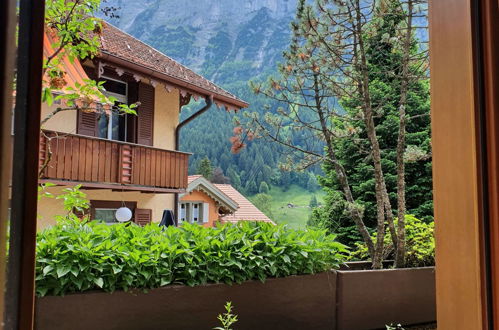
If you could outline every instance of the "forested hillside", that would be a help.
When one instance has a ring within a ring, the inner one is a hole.
[[[282,147],[262,141],[255,141],[237,155],[231,154],[229,138],[233,135],[234,119],[243,117],[245,112],[257,111],[261,113],[268,111],[275,111],[277,104],[272,104],[267,108],[269,101],[262,97],[254,94],[247,85],[250,80],[263,80],[275,73],[277,64],[282,58],[282,51],[288,46],[290,38],[290,23],[294,17],[296,0],[263,0],[239,2],[226,0],[214,2],[206,0],[179,2],[160,0],[142,0],[131,2],[119,0],[109,0],[106,4],[118,8],[115,12],[118,18],[107,18],[114,24],[205,76],[249,103],[250,107],[237,114],[229,113],[214,107],[185,127],[181,134],[181,150],[193,153],[189,167],[190,173],[195,173],[201,159],[208,157],[214,167],[220,167],[225,175],[230,178],[231,183],[248,194],[257,193],[262,182],[287,189],[293,182],[307,188],[307,184],[315,186],[315,178],[311,178],[311,173],[293,173],[280,171],[278,164],[284,152]],[[181,117],[185,118],[202,105],[198,104],[191,104],[183,109]]]

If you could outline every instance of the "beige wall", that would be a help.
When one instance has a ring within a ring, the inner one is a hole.
[[[154,117],[153,146],[159,148],[173,150],[175,149],[175,129],[179,121],[179,91],[175,89],[168,93],[168,91],[159,83],[155,90],[155,110]]]
[[[55,131],[66,133],[76,133],[77,117],[77,111],[73,110],[66,111],[60,112],[50,119],[44,124],[42,128]],[[57,109],[58,105],[52,105],[50,108],[45,102],[42,105],[41,120],[45,119],[51,112]]]
[[[179,199],[182,201],[201,202],[209,204],[209,222],[202,224],[206,227],[213,227],[218,219],[219,220],[218,208],[215,201],[210,197],[204,193],[200,191],[194,191],[187,193]]]
[[[158,222],[161,220],[162,213],[164,209],[174,209],[174,194],[151,194],[136,192],[119,192],[102,189],[97,189],[93,190],[83,190],[89,200],[130,201],[137,202],[137,208],[152,209],[152,222]],[[39,217],[38,222],[38,230],[41,230],[47,227],[55,224],[54,215],[64,215],[65,213],[62,200],[53,198],[43,198],[39,201],[38,210]],[[51,187],[46,190],[56,195],[60,194],[65,187]]]

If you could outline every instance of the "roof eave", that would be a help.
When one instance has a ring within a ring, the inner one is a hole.
[[[117,65],[121,65],[148,76],[168,82],[170,84],[190,90],[208,97],[213,96],[214,102],[219,101],[233,106],[239,109],[246,108],[250,105],[247,102],[229,97],[203,88],[183,80],[179,79],[158,71],[122,58],[108,52],[101,50],[98,56],[99,59],[105,60]]]
[[[225,204],[225,206],[232,212],[236,212],[239,207],[239,205],[214,185],[203,177],[200,177],[189,183],[185,193],[180,196],[181,197],[186,194],[192,191],[197,187],[202,186],[209,190],[211,194],[216,195],[221,202]]]

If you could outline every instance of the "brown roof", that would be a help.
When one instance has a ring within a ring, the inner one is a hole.
[[[190,90],[205,96],[213,95],[215,102],[239,108],[247,107],[248,104],[210,81],[157,50],[112,25],[108,23],[103,23],[103,28],[101,36],[101,56],[113,60],[119,59],[127,62],[127,65],[146,70],[149,75],[153,76]]]
[[[273,221],[269,218],[247,199],[238,191],[234,187],[229,184],[215,184],[216,187],[237,203],[239,207],[237,211],[230,215],[223,216],[221,221],[225,222],[252,221],[260,221],[269,222],[273,223]]]
[[[188,176],[188,184],[189,184],[195,180],[203,176],[201,175],[192,175]]]

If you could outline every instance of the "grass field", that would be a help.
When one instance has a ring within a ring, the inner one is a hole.
[[[291,228],[302,228],[306,226],[306,223],[311,212],[309,205],[310,200],[314,194],[315,194],[319,203],[323,202],[324,193],[320,190],[313,193],[293,184],[288,190],[284,191],[278,187],[272,186],[269,193],[272,197],[271,207],[273,216],[273,220],[279,224],[284,223],[288,224]],[[293,204],[294,207],[288,207],[288,204]]]

